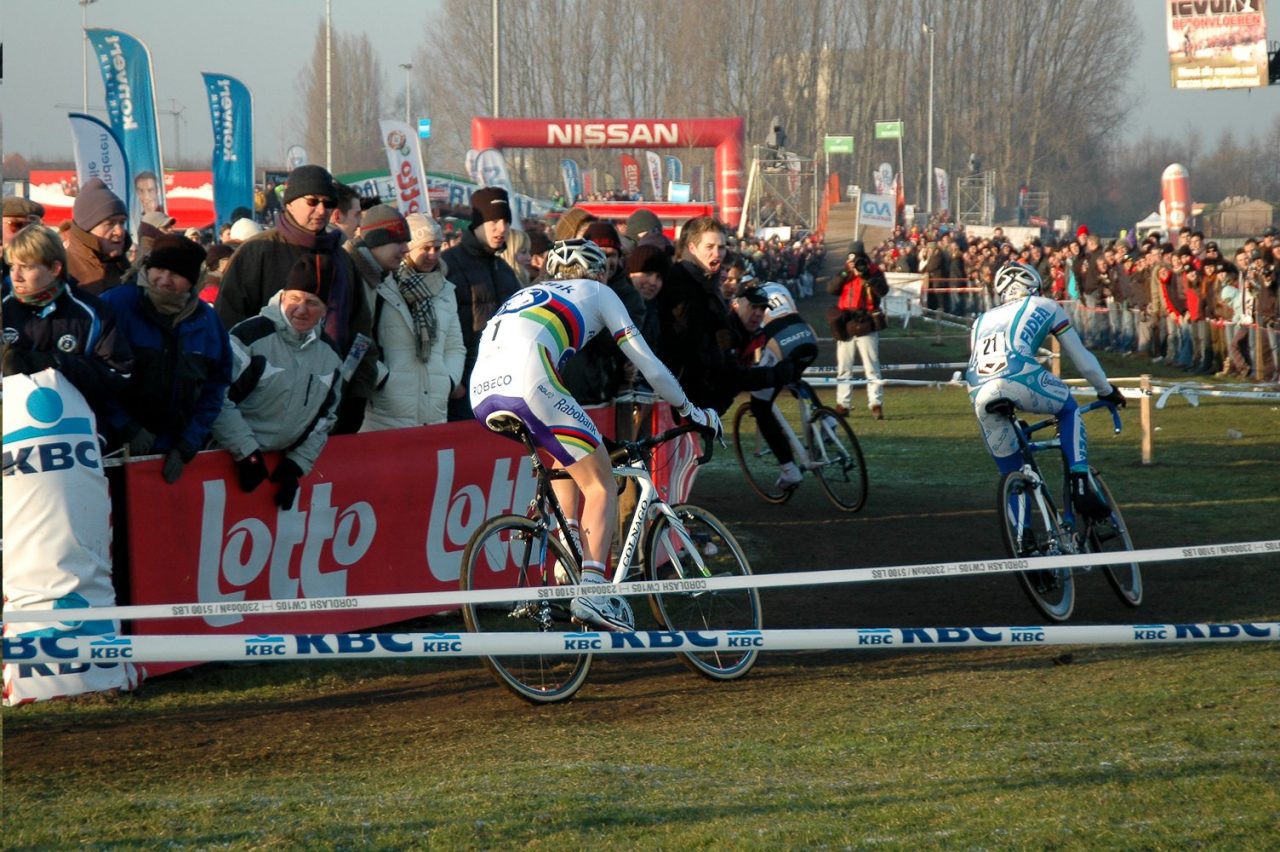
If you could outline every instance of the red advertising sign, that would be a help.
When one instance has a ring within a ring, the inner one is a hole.
[[[128,510],[130,598],[132,604],[246,603],[244,614],[135,622],[134,634],[343,632],[381,625],[429,613],[432,609],[360,610],[253,615],[252,600],[322,598],[456,590],[465,547],[472,533],[489,518],[506,513],[525,513],[535,486],[524,447],[470,422],[331,437],[314,470],[304,478],[293,509],[277,509],[269,481],[250,494],[239,491],[231,455],[222,451],[200,452],[173,486],[162,481],[160,459],[126,464],[125,487]],[[655,477],[685,496],[692,484],[690,445],[674,441],[654,464]],[[610,406],[588,410],[603,432],[613,435],[614,409]],[[176,664],[141,666],[149,677],[181,667]],[[657,429],[670,422],[669,412],[662,406]]]

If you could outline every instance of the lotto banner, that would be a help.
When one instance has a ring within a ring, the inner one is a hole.
[[[391,176],[396,188],[396,204],[401,214],[421,213],[432,216],[426,190],[426,177],[417,136],[404,121],[392,119],[382,119],[379,124]]]
[[[232,458],[222,450],[200,453],[172,487],[162,481],[160,459],[126,463],[125,475],[130,539],[132,604],[225,603],[456,590],[465,547],[472,533],[488,519],[507,513],[525,514],[535,489],[530,464],[521,444],[495,435],[473,421],[331,437],[314,470],[304,478],[293,509],[277,509],[270,481],[248,494],[239,491]],[[232,632],[283,633],[358,630],[426,614],[428,609],[343,611],[256,615],[248,603],[243,614],[136,622],[137,634]],[[686,498],[692,485],[695,448],[684,439],[667,444],[653,464],[655,479],[675,503]],[[610,406],[587,409],[604,434],[614,435],[614,409]],[[671,423],[668,407],[660,404],[655,429]],[[180,664],[145,666],[148,676],[179,668]]]
[[[254,171],[252,117],[252,96],[246,86],[236,78],[227,75],[202,72],[208,98],[213,136],[212,168],[215,214],[218,225],[232,222],[232,212],[238,207],[254,210]]]
[[[80,186],[97,177],[129,207],[131,201],[132,182],[128,163],[118,137],[108,125],[96,117],[80,113],[70,113],[68,117],[72,132],[76,182]]]
[[[111,566],[111,504],[101,462],[93,413],[78,390],[60,372],[50,369],[31,376],[17,374],[4,379],[3,447],[4,453],[3,502],[4,553],[3,590],[6,608],[13,610],[115,605]],[[136,670],[129,663],[4,664],[3,672],[3,703],[12,705],[99,691],[133,688],[137,682]],[[114,621],[70,621],[66,622],[4,624],[3,636],[64,636],[116,634],[120,626]]]
[[[1166,36],[1173,89],[1194,90],[1263,87],[1268,86],[1268,54],[1265,0],[1170,0],[1164,4],[1166,11]],[[1143,14],[1157,14],[1153,5]]]
[[[132,208],[138,218],[146,213],[166,208],[161,149],[156,114],[150,52],[144,43],[127,33],[108,29],[86,29],[86,34],[96,54],[105,89],[105,100],[111,125],[123,147],[138,187]]]

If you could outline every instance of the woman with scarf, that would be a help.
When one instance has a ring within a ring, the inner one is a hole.
[[[180,235],[164,235],[156,239],[135,286],[122,286],[106,291],[101,300],[115,313],[120,332],[126,337],[134,353],[134,367],[127,386],[110,419],[116,435],[132,455],[164,454],[163,476],[170,485],[178,480],[184,467],[209,440],[212,425],[221,410],[230,379],[231,355],[228,335],[211,307],[199,299],[195,288],[206,253],[198,244]]]
[[[444,237],[440,225],[423,214],[414,213],[406,217],[410,235],[409,250],[393,275],[384,276],[375,289],[374,331],[386,376],[370,394],[361,432],[446,422],[449,396],[462,378],[466,352],[461,330],[454,285],[446,279],[447,267],[438,253]]]

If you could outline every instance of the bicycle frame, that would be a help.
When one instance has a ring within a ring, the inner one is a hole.
[[[634,569],[642,569],[640,548],[645,532],[657,515],[666,515],[673,527],[683,532],[685,528],[678,515],[665,500],[661,499],[646,462],[636,449],[646,442],[632,442],[623,446],[628,463],[613,466],[613,476],[635,480],[639,489],[639,495],[624,538],[619,544],[619,552],[612,582],[616,584],[625,582]],[[550,484],[555,480],[571,478],[564,469],[547,467],[537,452],[527,431],[520,434],[532,460],[532,469],[537,481],[535,494],[530,503],[529,516],[539,518],[548,535],[554,528],[551,524],[552,519],[560,530],[570,529],[563,507]],[[565,535],[564,542],[580,572],[584,556],[574,535]],[[705,576],[708,572],[700,555],[694,547],[690,552],[700,573]]]
[[[1037,499],[1047,500],[1049,509],[1060,518],[1065,528],[1076,531],[1076,519],[1069,492],[1069,471],[1066,456],[1060,452],[1062,448],[1060,434],[1046,440],[1032,440],[1031,436],[1036,432],[1058,424],[1057,417],[1051,417],[1027,426],[1016,419],[1016,412],[1012,417],[1023,461],[1022,472],[1039,484],[1045,482],[1034,455],[1050,450],[1059,450],[1063,473],[1061,509],[1057,507],[1048,496],[1048,489],[1036,488]],[[1121,422],[1118,412],[1105,401],[1099,400],[1079,408],[1080,415],[1101,407],[1111,411],[1116,434],[1121,431]]]

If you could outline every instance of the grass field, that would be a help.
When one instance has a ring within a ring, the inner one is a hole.
[[[4,710],[4,848],[452,849],[457,848],[1117,848],[1274,849],[1280,813],[1280,648],[1268,645],[1006,648],[944,652],[833,652],[766,655],[744,681],[718,685],[701,680],[669,658],[601,657],[580,696],[568,705],[533,709],[499,689],[475,661],[294,664],[206,668],[149,683],[135,694]],[[785,507],[766,507],[745,492],[731,451],[722,451],[700,476],[693,496],[731,525],[761,573],[1001,556],[994,512],[996,478],[961,390],[890,388],[883,423],[853,415],[872,476],[868,506],[858,515],[837,514],[809,481]],[[1112,438],[1103,418],[1091,418],[1091,460],[1107,474],[1140,547],[1277,539],[1280,492],[1280,405],[1205,399],[1197,409],[1178,399],[1156,415],[1155,465],[1141,465],[1136,408],[1129,409],[1125,434]],[[766,627],[1036,623],[1012,576],[990,576],[773,591],[764,596]],[[1081,579],[1076,623],[1280,620],[1280,590],[1274,561],[1252,556],[1146,566],[1148,602],[1138,611],[1122,608],[1096,573]],[[925,337],[884,341],[885,361],[952,360],[964,344]],[[1105,361],[1112,375],[1133,375],[1133,360]]]

